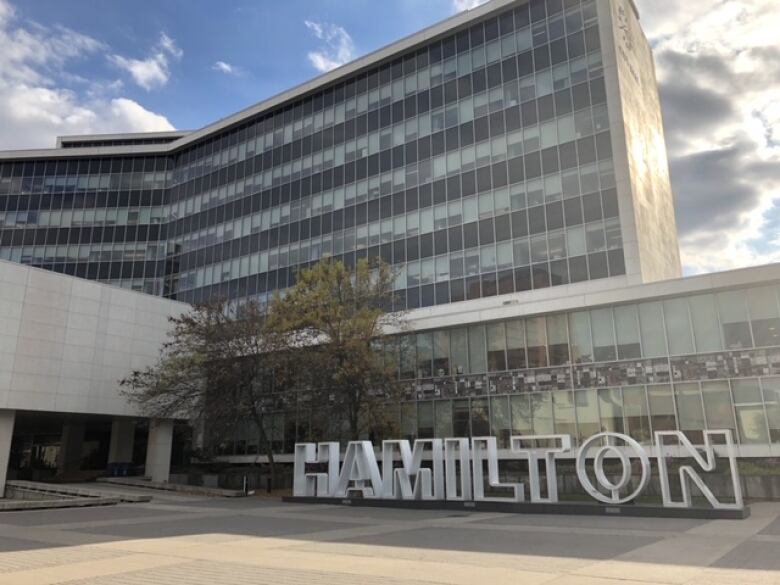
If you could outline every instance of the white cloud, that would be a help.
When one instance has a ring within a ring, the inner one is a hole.
[[[147,110],[136,102],[119,95],[123,85],[120,80],[89,80],[68,72],[67,67],[75,61],[99,58],[107,48],[105,44],[91,37],[60,26],[45,27],[33,22],[23,22],[8,0],[0,0],[0,149],[11,149],[53,147],[57,135],[110,132],[123,132],[169,130],[174,128],[165,117]]]
[[[236,66],[220,60],[218,60],[212,67],[213,70],[223,73],[227,75],[239,76],[243,74],[243,70]]]
[[[780,51],[776,39],[780,24],[780,4],[774,0],[700,0],[696,2],[680,2],[676,0],[638,0],[643,25],[655,51],[677,211],[683,262],[688,272],[706,272],[780,260],[780,243],[777,229],[780,225],[780,104],[777,99],[780,88]]]
[[[489,0],[452,0],[453,8],[456,12],[473,9],[488,1]]]
[[[355,58],[355,49],[353,40],[344,28],[336,25],[306,20],[305,25],[317,39],[325,43],[319,50],[308,53],[308,59],[317,70],[323,73],[344,65]]]
[[[109,59],[113,64],[129,73],[137,84],[148,91],[157,87],[164,87],[170,79],[170,58],[181,59],[183,52],[176,44],[174,40],[164,33],[161,33],[160,39],[151,52],[150,56],[145,59],[134,59],[115,54],[111,55]]]

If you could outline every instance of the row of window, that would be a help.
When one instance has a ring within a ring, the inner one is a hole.
[[[415,284],[447,280],[451,277],[475,276],[481,273],[528,265],[621,248],[623,243],[617,218],[594,222],[529,237],[509,238],[509,216],[498,217],[495,226],[491,220],[484,220],[478,224],[466,224],[462,233],[458,227],[451,231],[441,231],[428,238],[415,236],[386,245],[384,252],[379,248],[378,254],[396,271],[396,287],[400,289]],[[356,240],[354,232],[348,237],[327,238],[279,247],[270,251],[244,255],[219,262],[213,257],[201,256],[193,263],[194,267],[188,270],[189,264],[180,263],[180,290],[208,285],[233,279],[316,261],[323,257],[338,255],[351,251],[375,248],[378,244],[370,239]],[[505,234],[502,225],[502,218],[507,221]]]
[[[509,107],[519,107],[525,127],[544,117],[552,103],[560,115],[577,108],[588,99],[586,80],[600,78],[603,74],[601,53],[593,52],[586,56],[534,74],[532,61],[524,65],[512,58],[503,62],[500,68],[484,70],[463,76],[448,84],[410,96],[377,110],[373,110],[301,138],[274,144],[269,135],[259,137],[227,150],[219,151],[198,165],[180,168],[174,171],[172,185],[181,185],[246,161],[254,161],[254,168],[267,167],[314,155],[314,166],[321,162],[316,159],[321,149],[325,165],[329,159],[329,148],[336,146],[333,156],[349,161],[360,157],[366,150],[378,152],[391,146],[405,136],[407,142],[414,136],[423,137],[482,117]],[[313,161],[303,160],[304,169],[309,168]]]
[[[766,287],[700,295],[531,318],[400,336],[386,342],[385,349],[397,360],[400,378],[408,379],[490,372],[561,365],[668,356],[780,345],[780,307],[777,288]]]
[[[558,199],[562,193],[571,196],[589,192],[590,184],[581,185],[573,168],[611,157],[611,145],[605,105],[591,110],[584,110],[575,115],[577,139],[561,142],[556,122],[542,126],[542,134],[536,126],[532,132],[518,131],[425,160],[416,164],[409,162],[405,167],[315,193],[308,197],[301,193],[267,190],[253,195],[251,207],[245,199],[219,209],[212,208],[211,203],[240,199],[250,193],[254,193],[259,185],[250,179],[236,182],[233,192],[229,186],[211,190],[202,195],[171,206],[171,216],[185,218],[172,224],[173,233],[187,232],[193,224],[200,225],[205,217],[208,225],[218,224],[220,212],[234,217],[264,209],[261,227],[265,228],[352,206],[418,186],[422,189],[419,205],[426,206],[424,197],[444,200],[467,195],[477,188],[483,191],[491,187],[484,167],[510,161],[511,182],[516,185],[521,177],[528,183],[529,204]],[[394,214],[402,209],[400,195],[395,195]],[[462,181],[447,179],[459,173],[464,173]],[[563,170],[560,177],[556,175],[559,169]],[[419,204],[411,202],[413,210]],[[469,175],[480,167],[476,175]]]
[[[614,432],[626,434],[643,444],[652,444],[655,431],[681,430],[696,444],[703,443],[703,430],[731,430],[735,441],[742,445],[764,445],[780,442],[780,378],[746,378],[668,385],[646,385],[579,390],[562,390],[514,395],[410,402],[387,406],[394,414],[401,431],[390,438],[372,433],[375,442],[385,438],[414,440],[432,438],[495,436],[501,449],[509,449],[511,436],[570,434],[575,445],[600,432]],[[345,439],[341,419],[343,413],[333,412],[332,416],[324,417],[300,406],[297,411],[273,413],[264,417],[265,430],[277,451],[290,452],[297,441]],[[248,421],[237,426],[234,435],[222,445],[221,455],[258,454],[259,434],[256,426]]]
[[[424,307],[550,287],[625,274],[625,264],[622,249],[606,251],[506,270],[497,273],[493,270],[477,276],[455,279],[395,291],[394,303],[386,309],[396,311]],[[295,280],[295,270],[291,268],[281,268],[252,276],[228,279],[216,274],[212,277],[222,282],[184,291],[179,290],[178,275],[174,277],[169,289],[178,300],[197,304],[213,297],[237,299],[253,298],[265,306],[273,297],[273,290],[281,290],[293,285]],[[362,250],[363,254],[351,253],[334,258],[353,266],[358,258],[372,258],[373,250]]]
[[[246,135],[261,135],[276,130],[274,140],[281,144],[287,134],[291,140],[295,131],[303,133],[304,119],[307,127],[314,127],[316,113],[320,113],[319,121],[324,124],[327,111],[329,120],[335,120],[337,115],[336,105],[343,103],[344,116],[358,110],[358,99],[362,97],[360,107],[368,110],[369,99],[375,104],[392,100],[394,88],[399,98],[406,89],[403,78],[429,67],[440,67],[442,79],[445,68],[438,63],[453,63],[446,68],[457,76],[458,66],[454,58],[458,53],[462,57],[472,48],[476,49],[474,58],[468,60],[471,66],[480,65],[479,48],[487,41],[490,47],[490,57],[500,54],[501,44],[510,44],[524,48],[528,41],[527,32],[521,32],[516,41],[513,34],[515,30],[528,31],[527,5],[505,13],[500,18],[505,24],[499,34],[499,17],[475,25],[443,41],[436,42],[367,73],[359,74],[355,77],[270,115],[242,129],[222,135],[183,154],[180,166],[193,165],[207,157],[211,160],[211,150],[227,150],[232,146],[236,146],[235,160],[239,143],[246,142]],[[531,35],[532,44],[537,47],[562,36],[567,32],[571,33],[596,22],[595,2],[588,1],[580,12],[579,2],[573,1],[564,16],[558,7],[552,8],[553,21],[549,29],[544,21],[546,16],[535,22]],[[431,81],[430,74],[422,77],[422,88]],[[416,76],[414,86],[409,87],[410,91],[421,89]],[[485,53],[483,59],[486,64],[489,55]],[[505,38],[493,44],[501,36]],[[434,82],[439,77],[434,73]]]

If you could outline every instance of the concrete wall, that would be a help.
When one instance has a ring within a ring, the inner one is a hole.
[[[135,409],[120,395],[118,380],[128,375],[131,371],[154,363],[168,328],[167,318],[185,311],[188,305],[0,260],[0,409],[119,415],[136,415]]]
[[[654,60],[651,48],[641,28],[639,19],[631,0],[598,0],[599,21],[614,161],[627,273],[632,282],[647,282],[676,278],[682,275],[674,206]]]

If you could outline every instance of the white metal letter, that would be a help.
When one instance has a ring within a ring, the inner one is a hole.
[[[413,451],[408,440],[387,440],[382,442],[382,473],[383,489],[382,498],[387,499],[424,500],[444,500],[445,496],[443,473],[443,445],[441,439],[423,439],[415,441]],[[423,458],[426,447],[430,447],[432,463],[432,469],[422,467]],[[400,454],[401,468],[394,468],[394,455],[397,450]],[[414,475],[414,484],[410,479]]]
[[[558,503],[558,491],[555,454],[568,452],[571,448],[571,436],[564,434],[554,434],[552,435],[518,436],[511,437],[510,444],[512,452],[519,454],[527,459],[529,469],[530,501],[534,503]],[[550,440],[561,443],[559,447],[543,448],[524,447],[523,445],[535,440]],[[547,491],[547,498],[541,497],[539,465],[540,460],[544,460]]]
[[[577,456],[576,463],[576,471],[581,484],[588,494],[599,501],[609,504],[620,504],[628,502],[637,497],[647,486],[650,476],[650,463],[646,452],[642,446],[632,438],[623,434],[608,432],[603,432],[592,436],[583,443]],[[631,464],[628,455],[620,448],[612,444],[599,447],[594,458],[594,468],[596,479],[600,485],[610,491],[610,496],[604,495],[593,485],[588,476],[585,466],[588,451],[592,444],[601,440],[602,438],[619,440],[624,442],[636,453],[641,463],[641,476],[638,487],[629,495],[621,498],[620,491],[630,483],[631,477]],[[606,475],[604,471],[604,459],[609,453],[621,461],[622,473],[617,483],[613,483]]]
[[[337,486],[339,471],[339,442],[324,442],[319,444],[311,443],[296,443],[294,451],[294,471],[293,492],[296,497],[330,497]],[[327,463],[327,473],[305,473],[306,464],[316,464],[318,463]]]
[[[335,493],[335,497],[345,497],[354,492],[361,492],[364,498],[377,498],[382,496],[382,480],[371,441],[353,441],[348,444]]]
[[[446,500],[460,501],[471,500],[471,490],[470,455],[469,440],[465,438],[446,438],[444,441],[446,488]],[[456,462],[460,462],[460,491],[458,491],[458,482]]]
[[[474,437],[472,441],[472,465],[473,487],[473,500],[478,501],[518,502],[524,499],[524,486],[520,484],[504,483],[499,482],[497,441],[495,437]],[[506,488],[512,490],[512,495],[508,497],[485,497],[484,492],[485,483],[482,462],[487,458],[488,472],[488,483],[491,488]]]
[[[655,431],[655,437],[663,504],[666,507],[691,508],[692,502],[689,480],[693,481],[710,504],[715,509],[742,509],[744,505],[733,440],[730,430],[704,431],[704,445],[705,459],[681,431]],[[714,446],[711,438],[716,436],[723,436],[725,440],[726,455],[729,460],[730,472],[735,502],[731,504],[723,503],[717,499],[698,473],[691,466],[685,465],[680,466],[679,472],[682,500],[677,502],[672,499],[669,481],[669,476],[666,461],[666,450],[668,446],[664,441],[664,437],[673,437],[677,439],[681,448],[686,452],[686,456],[692,457],[702,470],[706,472],[714,471],[716,464],[716,455]]]

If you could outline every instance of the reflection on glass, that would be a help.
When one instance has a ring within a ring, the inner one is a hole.
[[[577,424],[573,394],[571,390],[557,390],[552,392],[554,412],[555,433],[569,434],[573,437],[577,437]]]
[[[620,388],[614,388],[610,389],[598,389],[599,406],[602,431],[624,433],[623,414],[623,406]]]
[[[636,440],[642,443],[647,443],[651,442],[651,436],[650,423],[648,415],[648,404],[644,386],[623,387],[623,401],[626,430],[629,435]]]
[[[512,430],[511,417],[509,402],[509,397],[506,396],[490,397],[491,407],[491,435],[497,437],[498,447],[504,449],[509,448],[510,438]]]
[[[762,379],[763,396],[765,405],[769,428],[770,440],[774,443],[780,443],[780,378],[775,377],[771,378],[766,378]]]
[[[608,308],[606,309],[600,309],[591,311],[591,326],[595,361],[610,361],[616,359],[614,328],[612,317],[612,310]]]
[[[664,328],[663,308],[660,302],[641,303],[639,307],[641,338],[643,355],[646,357],[658,357],[667,355],[666,338]]]
[[[490,435],[490,426],[488,400],[487,398],[476,398],[471,400],[471,428],[472,436],[478,437]]]
[[[704,413],[702,407],[702,399],[698,383],[688,383],[686,384],[675,384],[674,389],[679,419],[679,427],[691,441],[697,444],[701,444],[703,437],[702,431],[705,427]]]
[[[446,438],[454,436],[458,436],[453,434],[453,415],[452,402],[448,400],[439,400],[435,402],[435,436],[438,438]]]
[[[548,392],[531,393],[531,409],[533,434],[538,435],[553,434],[554,430],[552,404],[552,394]]]
[[[639,321],[638,323],[637,307],[633,305],[615,307],[614,314],[617,337],[618,359],[628,359],[640,357],[641,353],[640,346]]]
[[[706,382],[702,383],[702,393],[708,429],[713,430],[729,429],[734,430],[735,428],[730,389],[727,381],[718,381],[716,382]]]
[[[601,428],[597,395],[597,391],[593,389],[574,391],[575,407],[578,424],[580,441],[584,441],[588,437],[601,432]]]
[[[721,322],[726,349],[739,349],[752,347],[752,341],[747,312],[746,295],[744,291],[731,291],[717,294]]]
[[[696,347],[698,353],[722,350],[722,346],[716,301],[714,295],[709,294],[705,295],[694,296],[689,299]]]
[[[667,300],[663,302],[666,328],[669,345],[669,350],[672,355],[681,355],[691,353],[694,351],[689,313],[688,302],[685,298]]]
[[[482,325],[469,327],[469,373],[482,373],[487,372],[485,340],[485,329]]]

